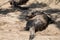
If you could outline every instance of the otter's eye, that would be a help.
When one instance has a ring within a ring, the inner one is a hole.
[[[31,14],[34,15],[34,13]]]

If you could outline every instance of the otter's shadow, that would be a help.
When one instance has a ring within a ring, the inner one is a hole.
[[[17,10],[20,11],[20,9],[12,7],[7,8],[9,9],[5,9],[1,8],[0,10],[0,14],[1,14],[5,15],[9,13],[14,12]]]
[[[38,3],[34,3],[28,6],[31,8],[41,8],[49,6],[48,5],[44,3],[40,3],[36,2]]]

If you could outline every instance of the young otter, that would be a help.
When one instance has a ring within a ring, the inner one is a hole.
[[[26,30],[29,30],[30,32],[30,36],[29,40],[33,40],[33,39],[35,36],[35,32],[39,31],[40,29],[40,31],[44,30],[47,26],[49,21],[47,15],[42,12],[36,11],[37,12],[33,12],[32,15],[28,15],[26,21],[27,19]]]
[[[13,5],[11,6],[21,9],[25,10],[23,9],[28,9],[28,7],[22,7],[20,6],[25,4],[30,0],[10,0],[10,5]]]

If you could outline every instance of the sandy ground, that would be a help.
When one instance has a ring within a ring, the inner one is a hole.
[[[1,4],[5,3],[6,1],[8,1],[8,0],[0,0],[0,5],[2,5],[2,6],[0,7],[0,40],[28,40],[29,39],[29,35],[30,34],[29,31],[24,31],[24,28],[26,26],[25,24],[26,24],[26,21],[22,21],[18,18],[19,16],[22,13],[22,10],[19,9],[16,10],[16,9],[12,9],[10,4],[8,3],[4,5]],[[48,25],[48,27],[44,30],[43,31],[40,31],[36,33],[36,37],[34,38],[34,40],[60,40],[60,28],[56,27],[56,25],[55,24],[50,24],[50,25]],[[57,8],[60,9],[60,5],[59,4],[57,6],[56,5],[54,5],[54,3],[52,4],[52,3],[49,5],[51,8]],[[27,3],[27,5],[30,3]],[[42,0],[44,2],[44,0]],[[33,1],[31,3],[33,3]],[[45,7],[44,9],[46,9]],[[41,1],[38,1],[41,2]],[[57,7],[57,6],[59,6]],[[46,1],[45,1],[46,2]],[[53,5],[53,6],[52,6]],[[56,7],[55,7],[56,6]]]

